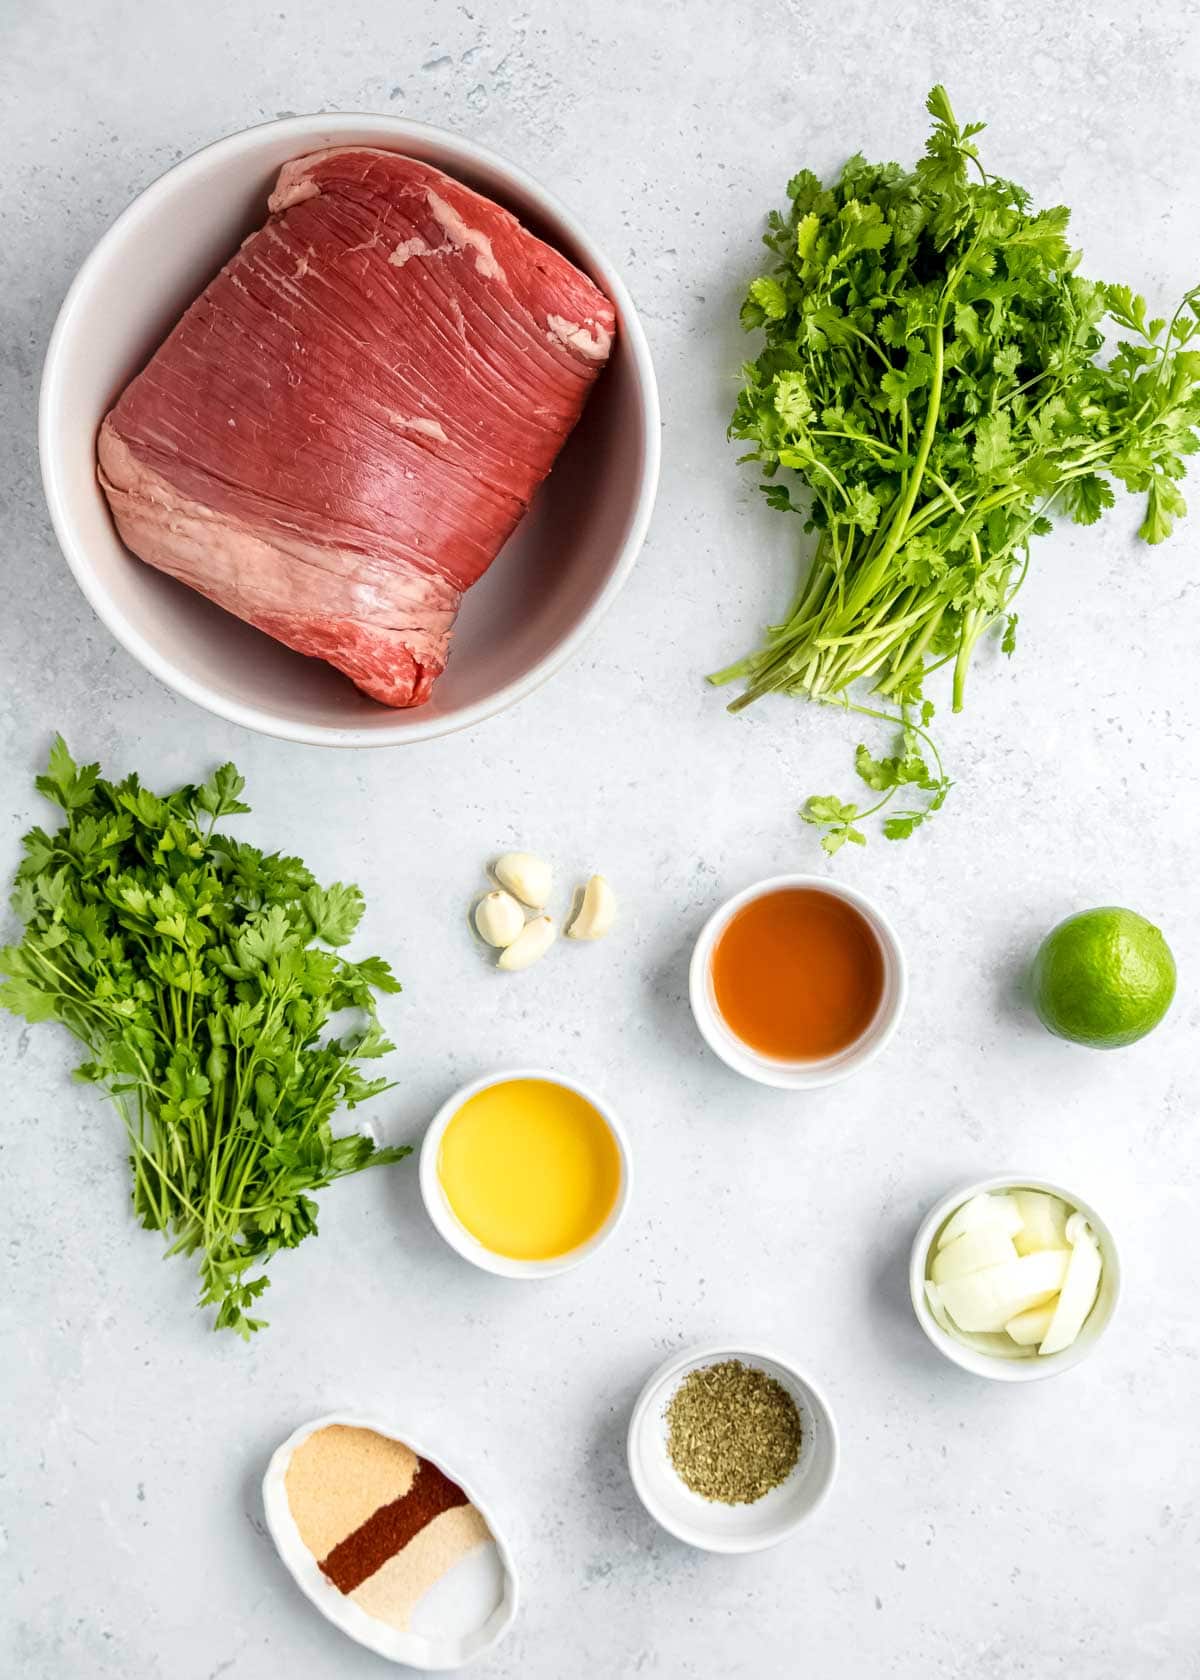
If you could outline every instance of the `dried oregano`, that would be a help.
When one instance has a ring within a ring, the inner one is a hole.
[[[802,1440],[801,1420],[793,1399],[776,1379],[735,1359],[691,1371],[675,1392],[667,1408],[668,1453],[675,1469],[688,1488],[705,1498],[728,1504],[753,1503],[786,1479],[798,1461]]]

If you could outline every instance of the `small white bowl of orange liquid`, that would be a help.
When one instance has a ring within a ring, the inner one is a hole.
[[[690,1001],[697,1025],[712,1050],[735,1071],[761,1083],[786,1089],[809,1089],[832,1084],[861,1069],[883,1050],[897,1028],[907,1000],[907,968],[895,930],[878,906],[857,890],[816,875],[786,874],[759,882],[725,902],[709,919],[696,942],[690,969]]]
[[[586,1260],[614,1233],[628,1202],[631,1186],[630,1150],[619,1120],[605,1101],[570,1077],[542,1070],[521,1069],[491,1074],[462,1088],[442,1106],[428,1128],[420,1152],[419,1175],[422,1195],[431,1220],[450,1246],[477,1266],[502,1276],[524,1279],[554,1276]]]

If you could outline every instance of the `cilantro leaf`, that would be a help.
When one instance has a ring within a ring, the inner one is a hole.
[[[807,823],[819,826],[831,823],[842,823],[850,821],[857,815],[858,809],[857,805],[842,802],[833,796],[809,796],[801,812],[802,819]]]
[[[977,426],[973,455],[973,464],[981,477],[994,476],[1012,460],[1011,421],[1007,411],[1002,410],[982,417]]]
[[[875,529],[881,511],[878,497],[866,484],[858,483],[851,488],[850,497],[850,516],[854,525],[865,533]]]
[[[853,823],[859,809],[856,804],[842,802],[831,796],[810,796],[800,812],[802,820],[809,825],[828,828],[820,843],[828,855],[833,856],[848,842],[860,845],[866,845],[866,835]]]
[[[860,743],[855,753],[855,769],[867,786],[876,791],[882,791],[895,787],[898,780],[900,761],[898,757],[887,759],[874,759],[865,744]]]
[[[760,277],[752,282],[749,289],[749,295],[752,302],[757,305],[766,319],[780,319],[786,315],[788,307],[787,294],[779,281],[771,277]]]
[[[1067,482],[1063,487],[1061,495],[1062,502],[1071,518],[1078,524],[1089,525],[1097,522],[1105,510],[1115,505],[1115,496],[1110,484],[1095,474],[1088,474]]]
[[[821,225],[820,218],[813,211],[801,216],[797,224],[795,242],[796,254],[802,261],[810,257],[814,250]]]
[[[769,506],[779,511],[799,512],[792,501],[790,492],[787,486],[781,483],[765,483],[759,486]]]
[[[1156,544],[1165,540],[1172,532],[1175,519],[1186,514],[1186,502],[1177,485],[1164,473],[1157,473],[1152,479],[1148,489],[1146,513],[1138,534],[1147,543]]]
[[[910,813],[891,815],[883,821],[883,831],[886,838],[894,841],[909,838],[925,819],[924,813]]]

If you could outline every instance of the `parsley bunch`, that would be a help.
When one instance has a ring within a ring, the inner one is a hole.
[[[365,908],[359,888],[337,884],[322,890],[299,859],[257,849],[214,832],[220,818],[245,811],[242,776],[228,763],[204,783],[159,798],[132,775],[118,785],[100,779],[98,765],[76,766],[59,736],[36,787],[67,814],[64,826],[52,835],[37,827],[26,835],[12,902],[25,927],[22,942],[0,951],[0,1004],[32,1023],[53,1020],[64,1024],[89,1050],[75,1077],[102,1085],[125,1121],[131,1152],[134,1209],[142,1225],[166,1233],[169,1253],[199,1254],[200,1304],[216,1307],[216,1324],[246,1336],[263,1325],[247,1311],[269,1283],[261,1269],[272,1255],[316,1232],[316,1205],[308,1193],[367,1166],[400,1160],[408,1147],[377,1148],[363,1135],[334,1137],[329,1121],[341,1103],[353,1107],[389,1088],[387,1079],[365,1079],[356,1064],[392,1050],[377,1022],[374,993],[400,990],[386,963],[374,956],[353,963],[329,948],[347,944]],[[325,1035],[331,1016],[349,1008],[366,1021],[342,1038]]]
[[[785,619],[768,630],[762,648],[709,679],[747,683],[732,712],[778,690],[897,723],[901,735],[895,756],[878,760],[860,746],[856,765],[883,809],[903,787],[915,790],[915,808],[888,816],[884,833],[902,839],[941,806],[950,785],[927,733],[933,708],[923,689],[931,672],[952,664],[952,708],[961,711],[973,649],[990,626],[1004,625],[1003,651],[1015,649],[1014,597],[1025,578],[1031,537],[1049,532],[1052,512],[1091,525],[1114,501],[1112,480],[1147,498],[1140,537],[1158,544],[1186,510],[1179,485],[1200,424],[1200,349],[1187,348],[1200,328],[1200,286],[1187,295],[1171,319],[1147,319],[1146,302],[1127,287],[1082,279],[1066,236],[1069,213],[1063,206],[1035,212],[1024,189],[985,170],[973,141],[983,124],[960,126],[940,85],[926,101],[935,126],[915,170],[851,158],[832,189],[804,170],[789,182],[790,210],[771,215],[765,241],[778,260],[771,273],[753,281],[741,316],[746,329],[765,330],[765,348],[747,368],[730,429],[764,468],[766,498],[775,508],[803,512],[818,536],[810,567]],[[815,797],[801,814],[825,832],[826,850],[864,841],[857,804]],[[1101,363],[1105,316],[1130,335]],[[795,472],[810,495],[802,511],[776,473]],[[849,692],[862,683],[882,698],[880,707],[854,704]]]

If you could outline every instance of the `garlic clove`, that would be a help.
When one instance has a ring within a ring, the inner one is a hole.
[[[506,948],[517,939],[525,925],[525,915],[517,900],[505,890],[492,890],[479,899],[474,911],[474,922],[479,935],[492,947]]]
[[[578,940],[597,940],[607,935],[615,919],[617,903],[613,890],[605,878],[598,874],[592,876],[585,887],[579,909],[566,931],[567,937]]]
[[[497,965],[500,969],[511,972],[525,969],[544,956],[556,938],[557,930],[552,917],[540,915],[528,920],[516,939],[501,952]]]
[[[549,900],[552,884],[552,873],[549,865],[538,856],[523,851],[503,854],[493,865],[492,872],[499,884],[531,908],[541,910]]]

